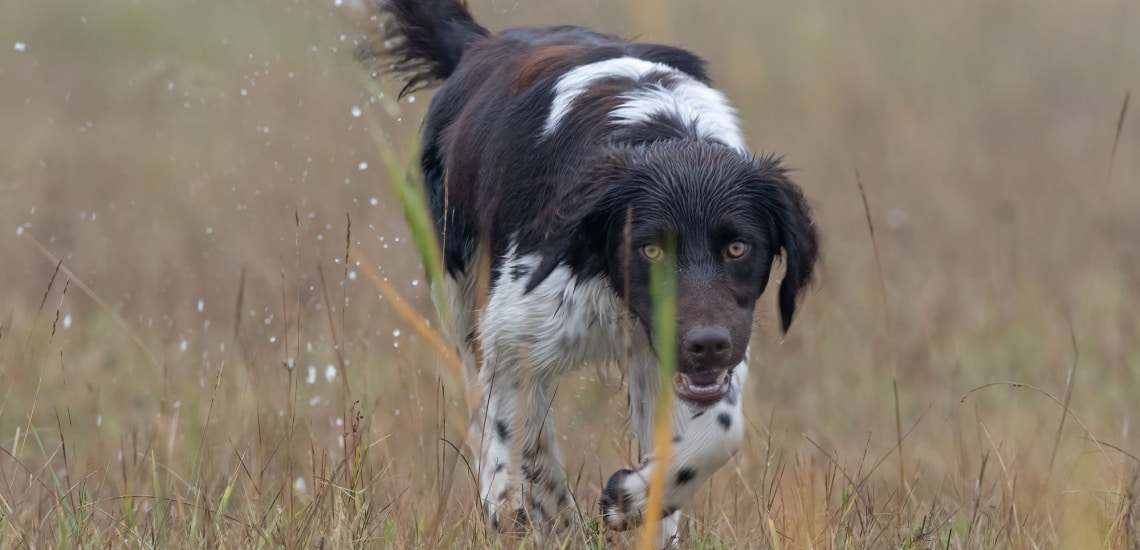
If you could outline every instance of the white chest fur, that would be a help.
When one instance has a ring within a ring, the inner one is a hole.
[[[578,279],[567,266],[559,266],[540,284],[529,293],[524,292],[530,274],[539,264],[537,255],[516,256],[512,254],[501,265],[498,280],[491,292],[482,320],[480,335],[487,351],[494,350],[498,360],[527,365],[541,376],[555,376],[569,371],[585,363],[616,362],[629,352],[648,350],[648,344],[642,329],[630,319],[630,315],[605,279],[598,277]],[[630,349],[624,349],[625,342],[629,342]]]

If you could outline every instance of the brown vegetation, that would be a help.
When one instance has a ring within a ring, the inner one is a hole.
[[[463,459],[464,393],[453,372],[408,310],[436,325],[422,271],[391,183],[409,170],[426,95],[394,103],[392,82],[371,82],[351,60],[368,21],[332,1],[6,2],[0,10],[0,417],[0,546],[484,546],[489,540],[472,506],[475,492]],[[1140,388],[1140,117],[1122,113],[1124,93],[1140,84],[1140,4],[1126,0],[704,2],[472,1],[472,9],[490,28],[569,21],[688,46],[711,60],[713,76],[736,104],[753,148],[783,153],[814,204],[825,241],[823,276],[786,339],[780,342],[773,301],[762,300],[746,413],[752,425],[742,454],[701,493],[683,528],[693,547],[1139,548]],[[604,476],[633,457],[618,373],[588,368],[562,382],[556,400],[565,458],[585,517],[591,517]],[[867,217],[874,224],[878,261],[868,233]],[[393,307],[398,293],[411,308]]]

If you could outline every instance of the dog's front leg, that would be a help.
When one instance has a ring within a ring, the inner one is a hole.
[[[498,353],[489,350],[484,370],[481,374],[483,393],[480,413],[472,422],[470,447],[477,451],[476,468],[479,474],[480,493],[485,516],[491,528],[497,532],[518,532],[530,524],[544,528],[568,525],[576,516],[557,445],[552,421],[550,400],[541,382],[534,380],[517,364],[501,361]]]
[[[643,459],[637,467],[617,471],[610,477],[602,494],[600,505],[604,523],[609,529],[624,530],[640,525],[647,511],[649,485],[657,468],[665,468],[665,482],[663,520],[657,538],[659,547],[668,546],[676,540],[679,511],[690,503],[699,487],[716,471],[725,465],[739,449],[743,438],[743,419],[741,407],[741,394],[747,374],[747,359],[733,370],[731,387],[727,395],[716,403],[700,406],[675,399],[672,414],[672,447],[667,464],[660,464],[653,451],[653,420],[657,375],[652,365],[633,369],[630,379],[631,421],[641,444]]]

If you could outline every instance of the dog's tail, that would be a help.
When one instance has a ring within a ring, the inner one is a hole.
[[[363,43],[357,49],[356,55],[361,61],[380,60],[384,71],[398,75],[405,83],[399,95],[402,97],[416,90],[439,83],[453,73],[467,49],[491,33],[475,22],[467,8],[465,0],[378,0],[379,9],[386,17],[381,27],[382,39]]]

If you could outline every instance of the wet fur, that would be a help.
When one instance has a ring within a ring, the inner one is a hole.
[[[549,414],[552,381],[582,364],[624,362],[629,375],[631,423],[642,447],[642,463],[616,472],[603,489],[599,505],[607,527],[625,529],[641,522],[651,471],[667,468],[666,517],[659,543],[674,540],[679,510],[689,503],[697,488],[738,451],[743,433],[741,406],[755,302],[765,290],[774,263],[782,257],[786,269],[778,293],[782,329],[787,330],[817,261],[818,239],[804,195],[775,156],[748,153],[727,100],[711,86],[704,60],[681,48],[632,42],[579,27],[517,28],[494,34],[479,25],[458,0],[386,0],[382,36],[391,49],[372,41],[358,49],[361,58],[404,79],[402,94],[439,84],[424,122],[420,163],[431,211],[443,249],[453,315],[448,323],[476,398],[468,444],[474,453],[486,518],[493,529],[507,532],[527,523],[548,528],[577,520]],[[731,372],[729,392],[712,404],[677,400],[673,416],[674,453],[667,465],[653,459],[652,438],[656,382],[654,332],[648,277],[652,260],[638,251],[655,244],[668,244],[677,268],[678,371],[691,374],[718,369]],[[690,341],[715,330],[726,350],[712,359]],[[738,258],[725,256],[728,245],[745,242],[748,253]],[[480,298],[480,265],[487,266],[485,305]]]

